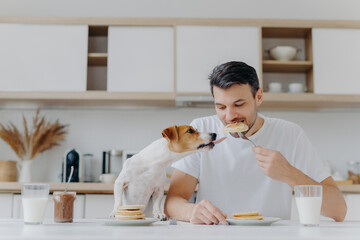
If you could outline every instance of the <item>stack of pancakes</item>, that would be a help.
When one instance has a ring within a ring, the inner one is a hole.
[[[143,213],[143,209],[146,207],[143,205],[127,205],[123,206],[119,206],[115,217],[118,220],[145,220],[145,216]]]
[[[243,213],[234,213],[233,216],[234,219],[243,220],[262,220],[264,217],[264,215],[259,215],[259,212],[247,212]]]

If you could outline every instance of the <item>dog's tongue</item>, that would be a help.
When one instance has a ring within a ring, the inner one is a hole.
[[[212,143],[217,144],[221,142],[227,138],[228,137],[222,137],[222,138],[212,141]]]

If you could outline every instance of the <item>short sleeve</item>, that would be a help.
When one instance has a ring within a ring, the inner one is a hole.
[[[313,179],[318,182],[321,182],[331,175],[328,166],[326,162],[319,158],[315,150],[313,145],[303,131],[299,136],[298,140],[296,144],[296,147],[294,155],[294,166],[305,174]]]

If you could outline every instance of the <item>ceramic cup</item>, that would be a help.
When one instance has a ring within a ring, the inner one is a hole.
[[[269,83],[269,92],[282,92],[282,84],[279,82],[273,82]]]
[[[303,93],[304,91],[304,85],[301,83],[290,83],[288,87],[289,87],[289,92],[292,93]]]
[[[99,178],[99,180],[103,183],[114,183],[117,177],[117,175],[113,174],[101,174]]]

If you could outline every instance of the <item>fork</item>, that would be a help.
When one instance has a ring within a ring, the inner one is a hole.
[[[255,148],[256,146],[256,144],[251,140],[247,137],[245,136],[246,135],[241,132],[238,132],[238,133],[242,139],[250,141],[254,146]]]

